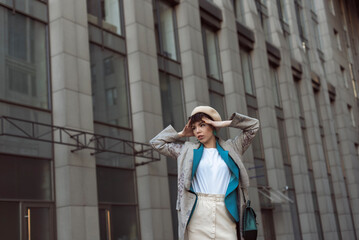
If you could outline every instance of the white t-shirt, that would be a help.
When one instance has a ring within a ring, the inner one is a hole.
[[[198,167],[192,183],[193,190],[200,193],[215,194],[225,194],[230,180],[231,174],[230,170],[227,165],[224,161],[219,154],[218,150],[215,148],[204,148],[203,154]]]

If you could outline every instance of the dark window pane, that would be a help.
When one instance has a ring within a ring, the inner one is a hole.
[[[248,93],[254,95],[255,95],[255,93],[253,83],[253,79],[252,64],[250,55],[248,53],[241,49],[240,52],[241,61],[242,73],[245,89],[246,93]]]
[[[206,65],[207,69],[207,76],[209,76],[213,78],[218,80],[222,80],[220,62],[218,43],[218,39],[216,33],[212,31],[207,28],[203,27],[202,31],[202,35],[204,43],[204,48]]]
[[[283,120],[281,119],[277,119],[278,128],[280,140],[282,156],[284,164],[285,163],[291,164],[290,163],[290,161],[288,151],[288,146],[287,141],[285,128],[285,124]]]
[[[272,92],[275,105],[276,106],[280,107],[282,106],[280,94],[279,83],[277,70],[272,67],[270,67],[270,74],[272,86]]]
[[[44,21],[46,21],[48,20],[47,15],[47,6],[46,4],[41,2],[38,0],[23,0],[19,1],[17,0],[15,4],[17,10],[21,11],[40,19]]]
[[[115,168],[97,167],[98,196],[100,202],[123,203],[136,203],[135,194],[134,171],[130,170],[117,169]]]
[[[0,195],[2,198],[15,199],[28,199],[47,200],[51,200],[51,162],[48,160],[30,159],[14,157],[4,156],[0,156]]]
[[[297,202],[296,199],[295,193],[293,190],[289,190],[288,193],[288,197],[294,201],[294,203],[293,204],[289,204],[290,208],[291,216],[292,217],[293,231],[295,239],[296,240],[301,240],[301,233],[299,217],[296,202]]]
[[[286,185],[290,188],[294,188],[292,173],[292,169],[291,166],[286,165],[284,166],[286,181]]]
[[[263,225],[264,239],[269,240],[274,240],[276,239],[273,217],[273,211],[269,209],[262,209],[261,212],[261,214]]]
[[[100,235],[100,240],[107,240],[109,239],[108,234],[108,227],[107,214],[109,214],[108,210],[104,209],[99,209],[99,217]]]
[[[31,239],[42,240],[47,240],[52,239],[50,233],[51,229],[50,224],[51,223],[50,218],[50,209],[48,208],[41,208],[35,207],[37,208],[26,208],[27,212],[24,214],[27,214],[27,217],[30,217],[30,229]],[[29,232],[27,228],[27,237],[29,234]],[[29,227],[29,225],[26,226]]]
[[[19,207],[18,203],[4,202],[0,202],[0,239],[19,240],[20,238],[20,233],[19,229],[20,225],[19,218]],[[1,193],[0,196],[2,195]]]
[[[163,122],[165,126],[171,124],[176,130],[180,131],[184,127],[185,123],[184,118],[185,120],[184,113],[184,103],[183,98],[182,85],[181,80],[164,73],[160,72],[160,80],[161,100],[163,116]]]
[[[112,221],[111,223],[111,227],[113,234],[113,239],[118,239],[135,240],[139,239],[138,235],[137,214],[136,207],[134,206],[112,206],[111,211],[112,215],[111,217]]]
[[[99,47],[90,43],[92,82],[92,88],[94,111],[94,120],[100,122],[112,124],[123,127],[130,127],[129,100],[127,84],[126,61],[125,57],[116,53],[107,50],[103,50]]]
[[[13,6],[13,0],[0,0],[0,3],[2,3],[11,7]]]
[[[4,63],[2,71],[0,71],[0,87],[5,90],[0,92],[0,98],[19,103],[47,109],[48,107],[48,90],[47,61],[48,61],[46,36],[47,34],[46,25],[38,22],[19,14],[14,14],[10,11],[0,7],[0,36],[4,36],[4,44],[0,44],[0,62]]]

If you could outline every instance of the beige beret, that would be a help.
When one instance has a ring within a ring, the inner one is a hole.
[[[194,108],[191,114],[191,116],[196,115],[194,114],[199,113],[201,112],[206,114],[210,116],[211,116],[214,121],[221,121],[221,117],[219,113],[213,108],[209,106],[196,106],[198,107]]]

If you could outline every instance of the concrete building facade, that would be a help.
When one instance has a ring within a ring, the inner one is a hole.
[[[359,2],[354,0],[92,0],[0,0],[0,239],[103,240],[114,239],[177,240],[176,196],[177,192],[177,165],[174,159],[168,159],[151,150],[148,141],[170,123],[178,132],[183,128],[192,109],[199,105],[212,105],[226,120],[235,111],[260,119],[261,129],[243,159],[251,178],[250,197],[257,214],[259,239],[293,240],[322,239],[359,239],[359,117]],[[239,134],[237,129],[222,129],[219,135],[224,138],[232,138]]]

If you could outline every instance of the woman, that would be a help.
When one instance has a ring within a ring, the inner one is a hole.
[[[178,214],[179,230],[178,228],[179,239],[197,240],[212,239],[235,240],[240,234],[240,229],[235,228],[241,217],[244,204],[243,200],[240,196],[247,195],[247,189],[249,185],[249,178],[242,161],[242,155],[249,146],[259,127],[259,120],[237,113],[233,114],[230,120],[222,121],[220,116],[216,110],[208,106],[198,106],[192,112],[188,122],[182,131],[177,133],[171,125],[166,128],[150,141],[151,146],[164,155],[178,159],[178,191],[176,207]],[[223,140],[217,137],[217,132],[224,127],[234,127],[242,130],[241,134],[234,139]],[[197,137],[198,143],[188,142],[179,142],[180,138],[192,136]]]

